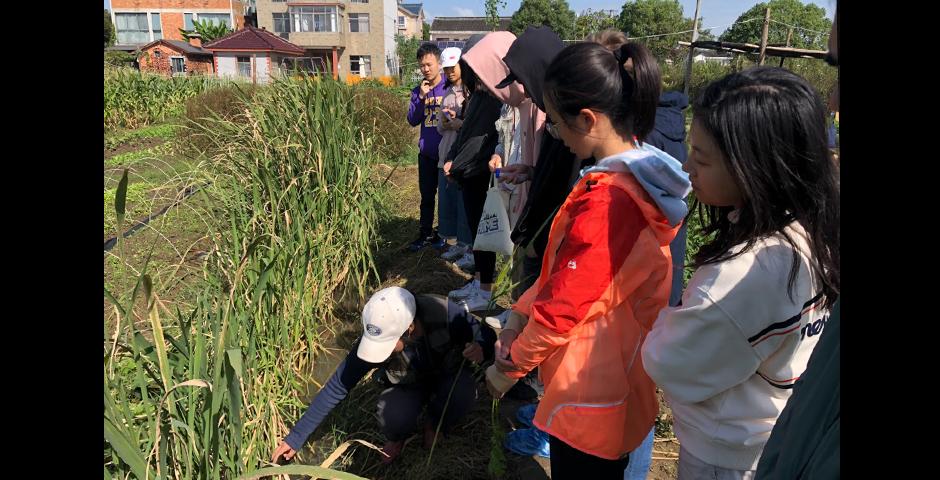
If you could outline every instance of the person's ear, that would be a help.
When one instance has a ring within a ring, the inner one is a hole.
[[[579,127],[583,132],[587,133],[591,133],[594,128],[596,128],[598,119],[597,120],[597,115],[593,110],[587,109],[582,109],[579,113],[577,118],[579,123],[580,123]]]

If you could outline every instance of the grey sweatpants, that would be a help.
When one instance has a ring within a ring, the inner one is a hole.
[[[453,426],[469,411],[476,397],[476,386],[469,367],[465,366],[461,372],[455,386],[453,374],[441,376],[438,381],[427,384],[421,384],[401,386],[393,386],[381,392],[377,405],[379,424],[388,441],[401,441],[407,438],[414,430],[417,424],[417,419],[426,403],[428,407],[428,417],[435,429],[447,402],[447,406],[440,432],[445,433]],[[447,399],[452,386],[454,391],[448,404]]]

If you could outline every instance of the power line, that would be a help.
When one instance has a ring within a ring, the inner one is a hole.
[[[825,32],[817,31],[802,27],[792,25],[779,21],[771,19],[771,22],[787,26],[791,28],[793,28],[806,31],[823,35],[828,35],[829,33],[830,32]]]

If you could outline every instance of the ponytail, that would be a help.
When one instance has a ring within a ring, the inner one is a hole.
[[[661,90],[661,78],[658,63],[646,47],[636,43],[628,43],[613,52],[595,43],[578,43],[566,47],[553,61],[546,72],[544,97],[550,101],[558,113],[568,118],[574,117],[584,108],[601,112],[609,116],[614,127],[624,136],[635,136],[642,141],[653,129],[656,109]]]
[[[642,141],[652,132],[655,122],[655,116],[661,91],[661,75],[658,63],[647,48],[637,43],[629,42],[622,45],[614,54],[620,66],[623,100],[625,104],[630,105],[629,112],[632,117],[632,133]]]

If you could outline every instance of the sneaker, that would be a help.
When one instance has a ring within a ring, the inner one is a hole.
[[[490,303],[491,296],[491,292],[485,291],[478,287],[476,287],[472,293],[461,301],[471,313],[472,312],[486,309]]]
[[[430,246],[438,250],[442,250],[448,246],[445,239],[439,236],[435,229],[434,233],[428,238]]]
[[[408,245],[407,249],[412,252],[416,252],[429,245],[430,245],[431,236],[419,235],[415,240]]]
[[[503,329],[507,323],[508,317],[511,311],[507,309],[498,315],[496,316],[489,316],[484,319],[485,323],[494,329]]]
[[[469,246],[460,242],[450,246],[441,256],[442,259],[452,262],[461,259],[469,250]]]
[[[469,273],[475,270],[475,261],[472,252],[467,251],[459,260],[455,262],[455,265],[462,270]]]
[[[459,289],[449,292],[448,297],[456,300],[461,300],[469,296],[474,290],[480,288],[480,284],[478,279],[474,278],[473,280],[469,282]]]
[[[533,428],[519,429],[508,433],[504,442],[505,447],[512,452],[521,455],[529,456],[536,455],[546,458],[550,458],[550,447],[548,434],[534,427]]]

